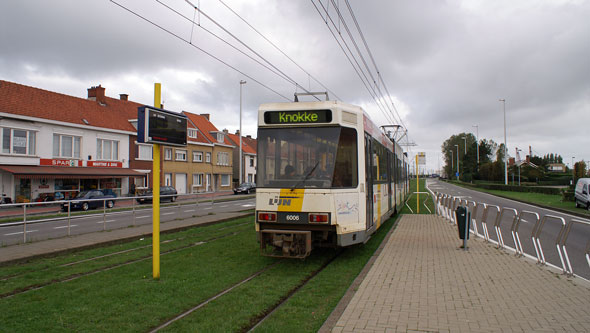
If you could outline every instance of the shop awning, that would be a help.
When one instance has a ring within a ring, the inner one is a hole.
[[[45,166],[0,165],[0,170],[2,170],[13,174],[15,178],[39,179],[43,178],[74,179],[101,178],[126,177],[138,177],[145,176],[145,174],[128,168],[111,168],[89,167],[67,167]]]

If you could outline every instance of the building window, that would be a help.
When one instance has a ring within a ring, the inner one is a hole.
[[[252,183],[253,181],[253,175],[252,174],[248,174],[248,182]]]
[[[221,186],[230,186],[230,175],[226,174],[222,174],[224,175],[221,175]]]
[[[170,173],[165,173],[164,176],[164,186],[172,186],[172,174]]]
[[[138,147],[138,160],[152,160],[153,158],[153,147],[149,145],[143,145],[139,144]]]
[[[6,128],[2,128],[2,135],[0,138],[2,142],[1,146],[2,148],[2,153],[8,154],[29,155],[35,155],[36,151],[36,132],[27,130],[16,129]]]
[[[175,160],[178,161],[186,161],[187,159],[187,152],[188,151],[184,150],[177,149],[175,153]]]
[[[193,162],[202,162],[203,160],[203,153],[200,151],[193,151]]]
[[[221,165],[228,166],[229,164],[229,154],[226,152],[218,152],[217,159],[217,165]]]
[[[211,163],[211,154],[212,153],[208,152],[206,154],[206,163]]]
[[[55,157],[76,158],[80,158],[81,137],[71,136],[67,135],[53,134],[53,156]]]
[[[164,148],[164,159],[167,160],[172,160],[172,148]]]
[[[218,132],[217,135],[217,140],[219,143],[223,143],[224,141],[224,134],[220,132]]]
[[[203,174],[193,174],[193,186],[202,186],[203,182]]]
[[[119,160],[119,151],[118,153],[119,145],[119,141],[102,139],[97,139],[97,160]]]
[[[250,157],[250,167],[254,167],[254,157]]]
[[[197,136],[197,129],[189,128],[188,127],[187,132],[189,138],[195,138],[196,140]]]

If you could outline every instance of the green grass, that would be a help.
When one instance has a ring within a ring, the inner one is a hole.
[[[416,179],[410,179],[410,195],[407,204],[411,209],[404,205],[403,209],[401,211],[402,214],[417,214],[419,210],[419,214],[429,214],[434,213],[434,203],[430,195],[431,194],[416,194]],[[429,192],[425,187],[426,182],[425,179],[420,179],[420,183],[419,192]],[[417,208],[417,201],[419,197],[420,202]],[[424,203],[426,203],[427,209],[425,208]]]
[[[580,208],[576,208],[574,202],[567,201],[563,201],[561,195],[554,195],[537,193],[504,191],[496,190],[491,190],[472,187],[461,183],[453,182],[453,184],[465,187],[470,189],[495,195],[528,203],[539,205],[551,208],[555,208],[583,215],[590,216],[590,211]]]
[[[145,331],[155,327],[189,309],[265,267],[270,267],[267,271],[170,326],[166,331],[239,331],[249,326],[251,320],[267,311],[335,254],[336,250],[316,248],[306,260],[268,258],[260,255],[251,216],[215,225],[193,228],[180,232],[162,235],[161,279],[152,280],[151,238],[16,264],[0,267],[0,279],[18,275],[1,281],[0,295],[34,285],[50,284],[42,288],[0,299],[0,331],[14,332],[27,331],[61,332],[66,331]],[[274,313],[258,330],[263,331],[317,331],[382,241],[394,222],[390,218],[367,243],[349,248]],[[145,260],[84,276],[65,282],[48,284],[54,281],[143,258]],[[61,266],[97,256],[106,257],[69,266]],[[198,246],[189,246],[213,237],[223,237]],[[128,250],[124,254],[108,255],[116,252]]]

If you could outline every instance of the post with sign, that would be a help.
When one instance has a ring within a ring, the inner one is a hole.
[[[419,165],[425,165],[425,152],[418,152],[416,156],[416,167],[417,187],[417,212],[419,215],[419,195],[420,191],[419,186]]]
[[[161,109],[161,83],[155,83],[154,102],[154,107],[143,106],[138,108],[138,130],[137,141],[141,143],[149,143],[153,144],[153,197],[152,201],[153,223],[153,238],[152,242],[153,250],[153,279],[160,279],[160,169],[160,144],[185,147],[187,143],[187,120],[186,116],[169,111]]]

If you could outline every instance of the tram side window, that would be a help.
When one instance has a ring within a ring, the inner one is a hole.
[[[374,182],[387,182],[387,171],[388,173],[387,164],[387,150],[382,144],[375,140],[373,140],[373,159],[372,163],[373,171],[373,178]]]
[[[356,130],[349,128],[342,128],[341,134],[339,140],[332,183],[332,187],[336,188],[341,187],[356,187],[358,183],[357,139]]]

